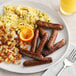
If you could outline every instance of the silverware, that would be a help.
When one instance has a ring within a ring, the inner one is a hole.
[[[62,72],[63,72],[65,68],[72,66],[72,65],[76,60],[76,50],[74,48],[67,58],[63,61],[63,65],[64,65],[58,73],[57,76],[60,76]]]

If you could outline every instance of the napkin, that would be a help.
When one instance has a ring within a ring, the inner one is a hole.
[[[42,76],[56,76],[60,70],[63,66],[63,59],[61,62],[56,65],[52,68],[50,68],[46,71],[44,73]],[[76,61],[72,66],[67,68],[62,72],[60,76],[76,76]],[[74,49],[75,48],[76,50],[76,46],[72,44],[71,43],[68,50],[71,52],[73,48]]]

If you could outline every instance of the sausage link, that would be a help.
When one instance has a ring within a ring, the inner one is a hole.
[[[42,38],[45,33],[44,29],[40,27],[38,27],[40,34],[40,35]]]
[[[41,53],[48,39],[48,33],[46,32],[40,42],[38,49],[37,48],[36,53]]]
[[[66,43],[64,39],[62,39],[62,40],[55,44],[53,48],[51,50],[43,51],[42,52],[43,57],[44,56],[48,56],[48,55],[53,53],[57,50],[64,46]]]
[[[37,47],[38,40],[39,36],[39,29],[36,29],[35,32],[35,36],[32,42],[31,47],[31,52],[35,52],[35,51]]]
[[[34,53],[30,51],[24,49],[20,49],[20,53],[24,55],[38,60],[42,60],[44,57],[38,53]]]
[[[53,47],[53,46],[58,34],[58,31],[54,29],[52,32],[52,34],[47,44],[48,49],[54,48]]]
[[[41,61],[35,60],[29,60],[24,62],[23,65],[24,66],[29,67],[30,66],[34,66],[44,64],[51,63],[52,62],[52,58],[50,57],[46,58],[43,58],[45,59]]]
[[[50,28],[60,30],[64,29],[62,28],[64,27],[60,24],[55,24],[42,21],[38,20],[37,19],[36,23],[38,26],[39,27]]]

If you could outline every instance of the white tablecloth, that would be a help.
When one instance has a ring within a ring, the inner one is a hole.
[[[75,36],[76,32],[76,14],[72,15],[74,16],[70,16],[66,17],[68,16],[64,16],[60,14],[58,14],[62,16],[62,17],[66,22],[68,26],[70,34],[70,42],[75,44],[76,42],[76,34]],[[10,72],[0,69],[0,76],[40,76],[44,73],[43,72],[32,74],[18,74]],[[50,3],[52,3],[52,6],[56,12],[57,12],[59,4],[58,5],[59,0],[33,0],[34,1],[42,3],[48,5],[50,8]],[[0,0],[0,4],[1,4],[5,1],[8,1],[6,0]],[[31,0],[29,0],[31,1],[33,1]]]

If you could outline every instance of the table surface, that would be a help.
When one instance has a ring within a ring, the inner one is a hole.
[[[74,44],[76,43],[76,34],[75,36],[76,32],[76,14],[75,14],[72,16],[65,16],[59,13],[59,16],[60,14],[65,21],[66,21],[70,34],[70,42]],[[0,76],[40,76],[44,73],[42,72],[31,74],[19,74],[10,72],[0,69]],[[56,12],[58,11],[59,4],[59,0],[32,0],[35,1],[48,5],[50,8],[50,3],[52,3],[53,7]],[[5,1],[7,0],[0,0],[0,4],[1,4]]]

